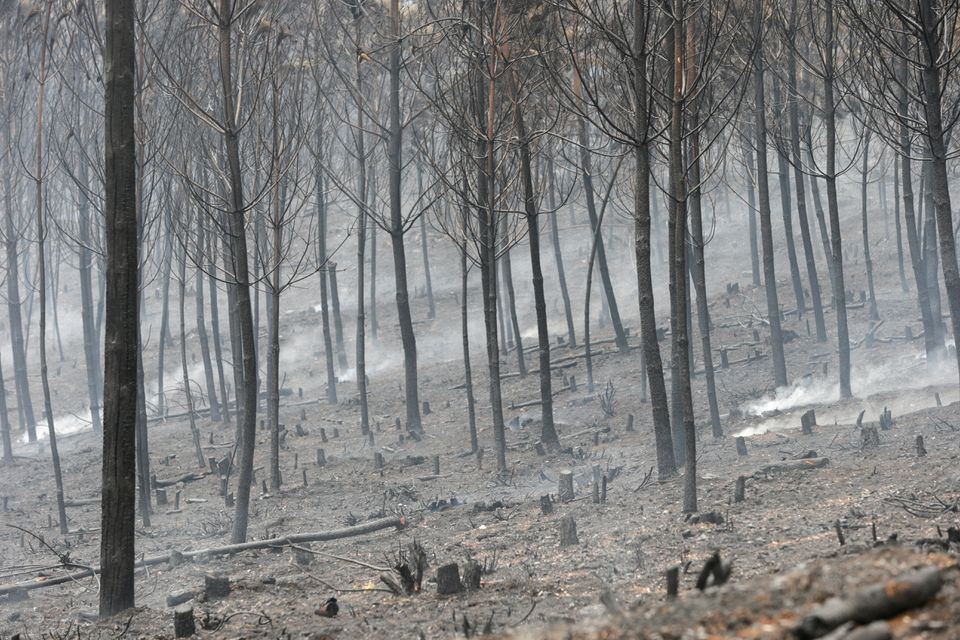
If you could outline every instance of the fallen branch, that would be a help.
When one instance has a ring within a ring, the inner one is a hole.
[[[881,584],[858,591],[848,598],[833,598],[821,605],[801,620],[795,631],[800,638],[818,638],[848,622],[867,624],[876,620],[891,618],[901,613],[922,605],[939,592],[943,579],[939,568],[931,566],[887,581]]]
[[[162,488],[173,486],[179,483],[187,483],[202,479],[208,474],[204,473],[195,473],[191,472],[175,478],[163,480],[158,478],[155,482],[155,486]]]
[[[753,478],[759,475],[769,475],[777,473],[784,473],[799,470],[811,470],[829,466],[829,458],[823,457],[797,460],[790,460],[766,465],[752,474]]]
[[[399,529],[405,526],[405,518],[398,516],[374,520],[354,526],[328,531],[296,534],[288,536],[184,552],[178,555],[185,559],[230,555],[246,551],[311,542],[323,542],[369,534],[392,527]],[[45,580],[33,580],[0,587],[0,596],[16,592],[25,591],[62,584],[101,573],[99,566],[86,570]],[[169,562],[171,553],[154,556],[145,557],[135,563],[135,569]]]

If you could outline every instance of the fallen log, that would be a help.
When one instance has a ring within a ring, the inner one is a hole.
[[[100,505],[100,498],[91,498],[87,499],[66,499],[64,502],[64,507],[69,508],[96,505]]]
[[[939,568],[931,566],[888,580],[882,584],[860,590],[847,598],[831,598],[801,620],[795,631],[798,637],[806,639],[820,638],[835,629],[849,622],[860,624],[868,624],[877,620],[888,619],[908,610],[921,606],[938,593],[942,585],[943,579]]]
[[[762,467],[752,474],[753,478],[760,475],[769,475],[779,473],[785,473],[798,470],[810,470],[825,467],[829,465],[829,458],[823,457],[821,458],[811,458],[796,460],[790,460],[769,464]]]
[[[323,542],[364,535],[390,528],[402,529],[407,522],[400,516],[382,518],[346,528],[320,532],[303,533],[280,537],[191,551],[176,552],[142,558],[134,564],[135,568],[139,568],[167,563],[173,554],[184,559],[230,555],[252,550],[280,547],[311,542]],[[93,567],[84,570],[44,580],[36,579],[4,586],[0,586],[0,596],[66,583],[101,573],[100,567]]]
[[[155,482],[155,486],[162,488],[173,486],[179,483],[187,483],[202,479],[208,474],[204,473],[197,473],[191,472],[175,478],[163,480],[158,478]]]

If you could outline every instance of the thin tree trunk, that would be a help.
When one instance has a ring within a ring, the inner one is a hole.
[[[44,176],[43,153],[44,101],[47,77],[46,61],[47,51],[47,37],[52,6],[52,0],[48,0],[43,19],[41,52],[37,106],[35,150],[36,220],[38,252],[39,341],[40,373],[54,479],[55,481],[60,534],[68,533],[68,526],[65,508],[63,482],[55,428],[48,373],[46,349],[46,286],[45,242],[46,236],[43,191]]]
[[[337,277],[337,263],[333,262],[329,262],[327,272],[334,323],[335,347],[339,366],[341,371],[348,369],[348,361],[346,353],[344,332]]]
[[[328,299],[328,279],[329,257],[327,253],[327,209],[325,185],[323,178],[322,160],[320,155],[322,151],[322,142],[318,136],[317,145],[318,161],[315,169],[317,188],[316,207],[318,222],[318,254],[320,262],[319,269],[321,305],[321,324],[324,347],[324,356],[326,368],[326,403],[335,405],[338,401],[336,384],[337,380],[335,371],[333,343],[330,324],[330,313]]]
[[[635,249],[643,359],[646,370],[650,392],[656,449],[658,480],[663,481],[677,473],[670,430],[669,410],[657,331],[654,295],[651,270],[651,209],[650,178],[650,128],[646,77],[648,57],[646,40],[647,26],[646,0],[634,0],[633,14],[634,22],[634,127],[636,171],[634,194],[635,224]]]
[[[470,215],[469,206],[464,202],[461,216],[462,224],[463,243],[459,247],[460,257],[461,293],[460,299],[461,315],[461,333],[465,380],[465,389],[467,404],[468,430],[470,441],[471,451],[476,452],[479,447],[476,420],[476,410],[470,356],[469,327],[468,316],[468,290],[467,247],[469,227],[468,219]]]
[[[798,318],[802,316],[806,309],[803,286],[800,274],[793,231],[792,208],[790,189],[789,163],[785,154],[783,141],[781,139],[775,146],[778,165],[778,175],[780,191],[781,209],[783,221],[789,268],[798,312]],[[774,101],[779,107],[783,102],[779,80],[775,79],[772,84]]]
[[[179,298],[179,323],[181,371],[190,429],[197,460],[198,468],[205,468],[206,462],[200,441],[200,433],[196,423],[192,390],[188,369],[186,343],[185,302],[186,293],[185,289],[187,256],[185,249],[180,259]]]
[[[379,323],[377,309],[377,281],[376,277],[377,273],[377,224],[369,224],[370,232],[370,254],[369,301],[370,329],[371,337],[375,344],[379,339]],[[376,190],[371,183],[371,192],[376,194]]]
[[[157,375],[157,415],[166,416],[166,409],[164,384],[165,348],[169,341],[169,300],[170,278],[172,255],[172,242],[169,216],[164,215],[164,224],[165,228],[163,244],[162,279],[160,330],[158,340]]]
[[[357,107],[357,130],[355,135],[357,148],[358,165],[357,186],[360,201],[358,209],[357,252],[357,309],[356,332],[356,381],[360,405],[361,425],[361,433],[366,436],[370,431],[370,427],[365,358],[365,336],[366,326],[364,304],[365,256],[368,192],[366,141],[364,115],[363,108]],[[360,58],[356,63],[356,79],[358,95],[363,95],[363,79]],[[358,21],[357,26],[357,38],[360,34]]]
[[[15,388],[21,429],[26,431],[29,442],[37,442],[36,424],[29,386],[19,284],[19,260],[20,252],[18,238],[19,231],[15,227],[15,215],[13,207],[13,190],[9,170],[2,173],[5,226],[7,303],[9,317],[10,337],[15,379]],[[10,132],[14,118],[10,118],[6,124],[0,128],[4,136],[3,148],[10,149]]]
[[[582,176],[586,198],[586,206],[591,225],[591,231],[597,235],[599,226],[594,194],[592,161],[589,145],[589,134],[587,122],[584,117],[578,117],[578,141]],[[609,272],[602,235],[598,235],[597,259],[602,283],[615,336],[615,341],[620,352],[626,352],[628,348],[627,340],[621,320]],[[574,80],[577,84],[576,92],[581,92],[579,85],[579,76]]]
[[[393,252],[398,318],[404,355],[404,380],[407,426],[408,431],[422,432],[419,399],[416,340],[411,317],[408,292],[402,211],[402,129],[400,107],[400,56],[401,52],[399,0],[390,0],[389,34],[391,42],[389,56],[389,89],[388,96],[389,130],[387,149],[389,169],[389,197],[391,228],[390,232]]]
[[[538,334],[539,380],[541,403],[541,441],[547,449],[559,448],[559,441],[554,422],[552,395],[550,352],[550,342],[540,254],[540,236],[536,195],[534,191],[529,141],[517,87],[517,80],[514,74],[511,78],[513,82],[514,117],[519,143],[521,180],[523,187],[524,209],[527,225],[535,308]],[[522,359],[522,351],[519,342],[517,346]]]
[[[421,249],[423,263],[426,293],[428,304],[428,310],[427,319],[434,319],[436,315],[435,302],[432,284],[428,248],[427,228],[426,224],[425,215],[420,215],[419,218]],[[417,161],[416,165],[417,173],[418,193],[424,194],[423,177],[423,168],[421,163]]]
[[[797,85],[797,56],[793,47],[788,47],[788,102],[791,152],[794,173],[798,218],[807,273],[818,341],[827,342],[826,324],[822,304],[822,299],[808,218],[800,138],[800,122]],[[797,14],[797,0],[792,0],[789,27],[790,38],[795,39]]]
[[[550,145],[546,161],[546,167],[548,184],[547,188],[548,204],[552,212],[550,216],[550,232],[556,266],[558,271],[558,278],[567,326],[567,341],[570,348],[577,348],[576,335],[570,298],[566,280],[558,226],[558,216],[556,200],[556,188],[555,171],[552,145]]]
[[[196,271],[195,304],[197,333],[200,346],[204,370],[204,374],[211,420],[215,422],[223,421],[217,395],[215,379],[210,350],[209,339],[206,327],[204,308],[204,294],[203,269],[198,266]],[[205,245],[205,229],[202,212],[198,212],[197,219],[198,236],[197,241],[198,252],[202,252]],[[181,335],[181,340],[185,339]]]
[[[514,340],[512,346],[516,351],[519,373],[522,379],[528,371],[525,364],[523,342],[518,317],[515,292],[512,274],[512,261],[510,255],[511,249],[508,245],[509,240],[506,236],[506,220],[502,222],[503,233],[501,239],[503,250],[500,260],[504,286],[507,293],[506,306],[509,311],[510,323]]]
[[[831,247],[831,242],[818,184],[819,177],[811,173],[809,177],[811,192],[811,198],[814,204],[815,213],[818,225],[819,234],[824,254],[824,258],[828,268],[828,275],[832,292],[835,283],[833,261],[833,253]],[[805,140],[808,160],[811,167],[816,166],[813,154],[811,127],[809,122],[803,125],[803,133]]]
[[[229,0],[219,0],[219,66],[221,75],[225,126],[224,140],[229,170],[231,196],[228,231],[231,237],[234,282],[239,337],[242,341],[243,410],[238,421],[241,425],[237,445],[241,455],[231,543],[245,542],[248,524],[250,489],[252,483],[254,451],[256,442],[257,372],[248,269],[246,238],[243,219],[245,210],[243,195],[238,134],[235,120],[234,89],[231,66],[232,58],[233,3]]]
[[[7,399],[5,383],[3,379],[2,363],[0,363],[0,439],[2,439],[2,462],[11,464],[14,460],[12,446],[11,427],[7,407]]]
[[[900,192],[900,174],[895,161],[894,166],[894,217],[898,259],[898,270],[900,281],[901,291],[906,294],[909,290],[905,273],[905,263],[903,243],[903,235],[901,219]]]
[[[760,233],[763,258],[764,286],[766,291],[767,313],[770,330],[770,337],[775,383],[778,387],[788,385],[781,322],[781,318],[776,281],[767,168],[767,137],[764,86],[764,68],[759,46],[754,57],[754,70],[756,125],[757,181],[758,185]]]
[[[206,254],[209,260],[207,268],[208,278],[208,290],[210,301],[211,328],[214,351],[214,358],[217,370],[217,378],[219,383],[222,414],[225,423],[230,424],[231,418],[229,395],[226,386],[223,362],[222,344],[219,317],[218,291],[217,280],[215,276],[216,270],[215,245],[212,241],[212,234],[207,234],[206,241]]]
[[[90,230],[90,209],[85,190],[89,187],[88,165],[85,159],[81,159],[78,169],[78,180],[81,185],[78,203],[78,248],[82,330],[84,343],[84,354],[89,402],[92,426],[95,433],[101,433],[102,427],[100,407],[101,391],[101,370],[99,350],[99,337],[96,330],[94,314],[91,269],[92,270],[93,253],[90,249],[92,241]]]
[[[868,225],[867,198],[869,152],[871,134],[869,129],[864,125],[863,155],[861,169],[861,220],[863,247],[868,287],[869,319],[875,321],[879,319],[874,283],[873,268],[870,252],[870,245]]]
[[[823,86],[823,110],[826,129],[826,174],[827,196],[830,221],[830,234],[832,246],[834,284],[833,291],[837,322],[837,333],[839,357],[839,378],[840,394],[842,398],[852,397],[850,374],[851,368],[843,264],[842,242],[837,191],[836,150],[837,133],[836,122],[836,109],[837,105],[834,95],[835,72],[834,67],[834,51],[836,34],[834,27],[834,0],[825,0],[826,29],[825,34]]]
[[[762,282],[761,277],[760,255],[757,222],[756,190],[755,165],[753,149],[753,141],[749,140],[744,143],[744,159],[747,174],[748,220],[752,282],[753,286],[759,288]],[[751,137],[755,136],[752,131]]]

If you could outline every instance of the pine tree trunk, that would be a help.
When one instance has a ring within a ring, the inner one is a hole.
[[[797,88],[797,58],[795,50],[791,47],[788,52],[788,63],[787,67],[788,79],[788,103],[790,134],[790,143],[797,203],[798,221],[800,227],[802,244],[818,341],[827,342],[826,324],[822,304],[822,298],[813,247],[808,216],[801,151],[799,111]],[[792,0],[788,34],[790,39],[795,39],[797,14],[797,0]]]
[[[214,361],[216,365],[220,392],[220,405],[224,422],[230,424],[231,416],[229,396],[226,386],[223,362],[222,344],[219,317],[218,291],[217,280],[215,276],[216,268],[215,246],[212,240],[212,234],[208,233],[206,237],[206,255],[209,261],[207,265],[208,281],[208,290],[210,302],[211,327]]]
[[[780,191],[781,209],[783,221],[789,268],[798,312],[798,319],[802,316],[806,309],[803,286],[800,274],[793,231],[792,208],[790,188],[789,163],[784,152],[785,144],[784,140],[779,140],[775,146],[778,165],[778,175]],[[773,90],[773,99],[778,108],[783,102],[779,80],[775,79],[772,84]]]
[[[436,314],[435,304],[430,267],[428,247],[427,229],[425,215],[421,214],[419,222],[420,230],[421,250],[423,262],[425,284],[428,306],[428,310],[427,319],[434,319]],[[418,190],[418,194],[424,194],[423,177],[423,168],[421,162],[416,162]]]
[[[102,433],[101,413],[101,370],[99,350],[99,337],[95,324],[91,273],[93,258],[93,254],[90,248],[92,241],[90,230],[90,209],[85,190],[89,184],[88,166],[85,160],[81,159],[77,173],[77,178],[81,185],[81,191],[78,195],[78,243],[79,273],[81,300],[81,314],[84,354],[89,402],[92,426],[95,433]]]
[[[645,36],[647,29],[647,6],[645,0],[634,0],[634,83],[634,125],[635,179],[634,198],[635,220],[635,260],[638,284],[638,302],[641,325],[642,350],[650,391],[656,448],[658,479],[662,481],[677,474],[670,428],[669,410],[657,331],[655,305],[651,268],[651,204],[650,181],[650,125],[648,109],[647,76],[648,51]]]
[[[101,518],[99,612],[102,618],[134,607],[135,515],[135,426],[137,410],[137,356],[139,343],[138,238],[134,120],[134,4],[122,0],[106,0],[106,45],[104,51],[105,87],[105,199],[104,213],[106,230],[106,334],[104,354],[104,399]]]
[[[900,193],[900,175],[896,161],[894,164],[894,215],[898,260],[898,270],[900,281],[901,291],[906,294],[909,290],[905,273],[905,263],[903,243],[903,234],[901,218]]]
[[[504,287],[507,293],[507,297],[505,305],[509,311],[510,323],[514,340],[512,346],[516,351],[519,375],[524,378],[527,372],[525,363],[523,343],[517,311],[514,285],[512,275],[512,269],[511,252],[506,235],[506,226],[505,221],[501,226],[503,230],[501,241],[503,250],[500,260]]]
[[[864,126],[863,141],[863,154],[861,168],[861,220],[863,247],[868,289],[869,317],[871,321],[879,320],[874,283],[873,265],[871,259],[868,222],[867,199],[869,151],[871,135],[870,129]]]
[[[825,175],[830,223],[830,234],[832,247],[834,284],[833,291],[837,322],[837,333],[839,357],[839,374],[840,394],[842,398],[852,397],[850,374],[851,367],[844,278],[842,244],[837,188],[836,151],[837,132],[836,121],[836,111],[837,105],[834,95],[835,72],[834,67],[834,51],[836,36],[834,25],[834,0],[825,0],[824,10],[826,18],[823,79],[823,110],[826,129],[826,170]]]
[[[470,355],[468,305],[468,277],[467,258],[470,209],[468,203],[463,203],[461,215],[461,231],[463,235],[462,245],[459,246],[460,257],[461,293],[460,299],[461,315],[461,337],[463,354],[465,381],[465,390],[467,402],[468,432],[470,440],[471,452],[476,452],[479,447],[476,420],[476,411]]]
[[[558,279],[567,327],[567,341],[570,348],[577,348],[576,335],[569,293],[566,280],[558,226],[558,216],[556,200],[556,187],[555,170],[552,145],[550,146],[546,160],[548,206],[552,212],[550,216],[550,232],[556,266],[558,271]]]
[[[197,460],[198,468],[204,468],[206,464],[205,456],[200,443],[200,433],[196,423],[193,397],[188,369],[186,342],[185,304],[186,293],[185,289],[187,256],[185,249],[181,255],[179,273],[179,333],[181,368],[182,379],[190,429]]]
[[[206,327],[204,308],[204,295],[203,268],[198,266],[195,276],[195,305],[197,333],[202,357],[208,402],[210,409],[210,419],[215,422],[219,422],[223,420],[220,408],[220,403],[217,396],[216,385],[210,350],[209,337]],[[197,242],[198,251],[202,251],[205,246],[205,226],[203,222],[203,213],[198,211],[197,220],[198,231]]]
[[[324,346],[324,355],[326,370],[326,403],[335,405],[338,401],[336,384],[337,380],[334,361],[335,356],[333,346],[328,295],[328,277],[329,257],[327,253],[327,214],[326,189],[323,175],[322,158],[322,141],[318,132],[317,146],[316,185],[317,239],[318,246],[321,310],[321,327]]]
[[[15,379],[15,388],[21,429],[26,431],[29,442],[37,442],[36,426],[27,373],[26,352],[21,311],[19,264],[20,249],[18,241],[19,232],[15,225],[15,215],[13,207],[13,188],[9,171],[2,171],[2,177],[5,230],[7,302],[11,345]],[[0,128],[4,136],[3,148],[10,149],[10,128],[14,125],[11,117],[6,124]]]
[[[755,165],[752,139],[744,142],[744,158],[748,180],[747,188],[748,206],[748,221],[752,282],[753,286],[758,288],[762,285],[759,246],[759,241],[757,223],[756,189]],[[755,137],[755,131],[756,125],[754,124],[749,134],[750,137]]]
[[[776,281],[767,167],[767,136],[764,88],[764,68],[759,46],[754,58],[755,107],[756,116],[757,178],[759,201],[759,216],[764,278],[767,306],[767,318],[770,328],[770,338],[774,369],[774,379],[776,386],[784,386],[788,384],[781,324],[781,318]]]

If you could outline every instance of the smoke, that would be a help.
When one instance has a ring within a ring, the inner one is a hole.
[[[804,376],[790,385],[778,388],[775,392],[743,406],[745,415],[762,420],[742,430],[737,435],[748,436],[798,427],[800,409],[816,408],[818,424],[852,424],[862,409],[870,417],[888,407],[895,415],[913,412],[934,405],[933,391],[921,391],[931,387],[937,388],[944,404],[959,399],[956,384],[950,384],[958,378],[955,360],[946,357],[938,363],[928,364],[923,353],[907,354],[878,363],[867,363],[854,367],[851,373],[852,400],[841,400],[837,380],[814,376]]]

